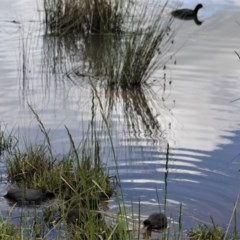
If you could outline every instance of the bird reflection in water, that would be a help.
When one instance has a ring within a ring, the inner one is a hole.
[[[172,16],[179,19],[184,20],[194,20],[194,21],[197,25],[201,25],[202,23],[203,22],[198,19],[198,13],[199,9],[203,8],[203,5],[201,4],[197,4],[195,8],[193,10],[191,9],[179,9],[171,12]]]

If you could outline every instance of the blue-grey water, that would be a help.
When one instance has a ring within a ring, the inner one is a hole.
[[[240,116],[240,60],[235,52],[240,53],[240,3],[236,1],[212,1],[203,0],[204,8],[199,11],[199,18],[204,22],[199,27],[192,21],[175,20],[172,26],[173,42],[167,55],[166,69],[160,67],[154,73],[149,84],[136,92],[126,91],[115,92],[97,87],[105,115],[109,114],[109,121],[125,203],[132,211],[132,205],[137,216],[140,202],[142,220],[150,213],[164,207],[173,227],[178,220],[180,204],[182,204],[183,229],[187,229],[200,222],[209,223],[211,215],[216,223],[225,229],[230,220],[235,202],[240,191]],[[93,108],[95,108],[97,122],[96,130],[101,140],[102,155],[107,167],[115,174],[116,166],[112,153],[108,134],[101,129],[106,129],[101,117],[100,105],[87,78],[81,78],[77,74],[80,62],[85,71],[90,65],[91,59],[103,57],[100,50],[102,45],[98,39],[89,43],[88,57],[86,63],[83,56],[79,54],[85,44],[79,39],[72,48],[71,39],[58,39],[44,36],[44,27],[42,23],[42,1],[18,0],[1,0],[0,19],[0,118],[1,128],[20,139],[20,145],[24,146],[26,142],[37,143],[43,139],[36,120],[28,105],[32,106],[49,132],[56,155],[65,153],[70,148],[65,126],[68,127],[76,142],[80,143],[92,118]],[[3,196],[7,184],[4,157],[2,157],[0,164],[3,181],[0,185],[1,193],[0,203],[5,210],[8,206]],[[182,6],[194,8],[196,1],[184,1]],[[109,204],[109,211],[118,212],[117,206],[114,202]],[[166,167],[166,147],[169,143],[169,159]],[[170,2],[169,11],[176,6],[176,2]],[[240,217],[239,204],[236,215]]]

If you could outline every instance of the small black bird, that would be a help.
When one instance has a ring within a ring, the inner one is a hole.
[[[86,224],[89,218],[89,216],[93,217],[96,222],[101,220],[102,216],[99,212],[99,198],[89,197],[75,197],[71,198],[71,196],[66,196],[68,197],[65,197],[66,202],[65,203],[65,207],[63,210],[65,214],[66,212],[66,219],[68,224],[76,224],[80,226]]]
[[[190,9],[179,9],[171,12],[172,16],[176,18],[178,18],[184,20],[193,20],[197,23],[196,24],[200,25],[202,22],[198,20],[197,16],[198,12],[199,9],[204,7],[203,6],[202,4],[197,4],[194,10]]]
[[[17,187],[10,188],[7,193],[3,196],[6,197],[6,198],[19,204],[34,204],[41,203],[41,202],[55,198],[55,194],[51,192],[44,192],[41,190],[25,188],[15,186]]]
[[[147,230],[162,230],[166,228],[167,228],[167,218],[165,214],[161,213],[152,213],[147,219],[143,221],[144,228],[147,228]]]

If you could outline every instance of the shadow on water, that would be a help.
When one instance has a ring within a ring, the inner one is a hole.
[[[55,83],[55,87],[62,82],[69,79],[69,73],[75,71],[75,65],[79,66],[82,59],[83,54],[82,54],[84,46],[81,37],[77,36],[78,35],[59,37],[61,36],[50,36],[46,35],[43,39],[43,59],[42,63],[43,69],[43,73],[46,80],[49,84],[53,79]]]
[[[191,21],[191,20],[195,22],[196,25],[200,25],[204,22],[199,20],[197,15],[196,15],[192,17],[187,19],[184,17],[179,17],[175,16],[173,17],[184,21]]]
[[[76,85],[84,83],[89,83],[88,78],[99,80],[99,83],[103,82],[107,76],[110,68],[112,56],[116,56],[120,51],[118,48],[120,45],[118,39],[114,35],[106,36],[95,36],[95,35],[86,37],[81,34],[75,34],[61,37],[59,36],[51,36],[45,35],[43,42],[43,73],[47,75],[46,78],[49,82],[53,77],[56,83],[56,84],[65,81],[71,82]]]
[[[111,66],[113,63],[113,59],[118,56],[121,52],[122,44],[121,45],[121,40],[119,36],[108,35],[104,36],[98,36],[94,35],[88,37],[85,42],[84,57],[84,61],[89,68],[86,70],[91,73],[95,76],[103,78],[107,78],[110,72]]]

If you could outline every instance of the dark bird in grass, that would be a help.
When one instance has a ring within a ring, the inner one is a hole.
[[[202,23],[202,21],[199,21],[197,14],[198,14],[199,9],[203,8],[203,5],[201,4],[197,4],[195,8],[196,9],[179,9],[171,12],[172,16],[176,18],[178,18],[184,20],[194,20],[197,25],[201,25]]]
[[[7,193],[3,196],[6,198],[10,200],[19,204],[38,204],[44,201],[49,200],[55,198],[55,194],[51,192],[45,192],[41,190],[27,188],[19,187],[16,186],[9,189]]]
[[[88,197],[74,197],[69,196],[65,197],[65,207],[63,210],[66,214],[66,219],[68,224],[72,224],[83,225],[87,222],[90,216],[95,220],[96,220],[96,222],[101,219],[102,216],[99,212],[99,202],[100,202],[99,198],[95,198],[90,196]]]
[[[91,210],[86,208],[80,207],[79,208],[75,207],[76,208],[67,209],[66,219],[68,224],[75,224],[81,226],[87,223],[88,220],[92,218],[96,223],[99,223],[102,219],[102,215],[96,210]]]
[[[146,231],[144,235],[146,236],[144,237],[151,236],[151,232],[154,230],[162,230],[167,228],[167,218],[165,214],[161,213],[152,213],[147,219],[143,221],[144,228]]]

